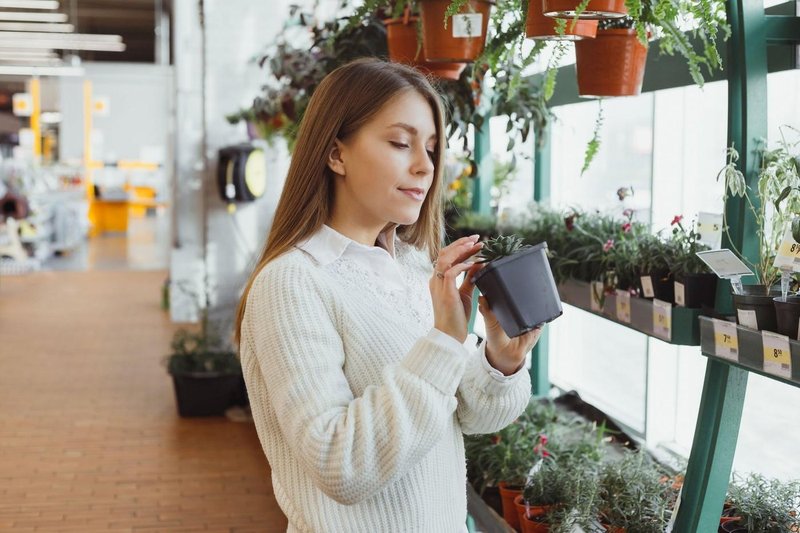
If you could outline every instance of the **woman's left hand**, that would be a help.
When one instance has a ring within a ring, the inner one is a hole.
[[[541,326],[514,338],[509,338],[500,325],[495,315],[491,310],[485,296],[479,296],[479,311],[483,315],[486,329],[486,356],[490,365],[506,375],[515,374],[523,365],[527,355],[537,343],[542,330]]]

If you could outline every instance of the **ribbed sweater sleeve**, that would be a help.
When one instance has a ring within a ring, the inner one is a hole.
[[[531,382],[528,370],[524,367],[510,378],[499,379],[488,372],[485,360],[485,341],[480,347],[472,352],[467,362],[464,376],[457,390],[458,405],[457,414],[463,434],[484,434],[498,431],[514,421],[527,407],[531,393]]]
[[[370,498],[418,463],[441,438],[457,406],[455,394],[464,372],[466,354],[421,337],[399,363],[383,369],[381,385],[367,387],[361,396],[355,398],[343,371],[345,358],[337,306],[330,289],[311,266],[302,260],[289,258],[270,262],[258,276],[249,293],[243,327],[243,341],[248,342],[263,375],[268,399],[278,414],[278,423],[286,441],[291,443],[298,461],[316,486],[339,503],[351,505]]]

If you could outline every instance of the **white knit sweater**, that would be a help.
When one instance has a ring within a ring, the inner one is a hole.
[[[396,256],[378,248],[387,262],[392,262],[399,278],[387,284],[386,272],[374,268],[357,253],[361,244],[322,248],[296,248],[268,264],[258,275],[249,294],[242,329],[241,360],[259,438],[271,466],[275,497],[289,521],[288,532],[377,533],[453,533],[463,531],[466,517],[466,479],[463,434],[495,432],[513,421],[526,407],[530,394],[530,378],[524,368],[508,379],[491,370],[481,349],[469,350],[434,328],[428,284],[433,269],[426,255],[392,236]],[[326,226],[312,238],[312,244],[332,235]],[[336,233],[339,243],[348,238]]]

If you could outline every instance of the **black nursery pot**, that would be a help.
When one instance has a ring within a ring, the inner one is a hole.
[[[675,283],[682,283],[684,287],[684,307],[689,308],[715,308],[716,288],[718,277],[712,273],[702,273],[698,274],[685,274],[677,277]]]
[[[243,377],[241,373],[229,374],[172,373],[179,415],[183,417],[193,417],[222,416],[229,407],[242,404]]]
[[[772,298],[776,314],[776,320],[777,332],[787,336],[791,339],[796,340],[800,337],[798,334],[800,329],[800,296],[787,296],[787,298],[779,297]]]
[[[642,273],[638,280],[637,284],[642,298],[650,299],[654,298],[665,302],[674,303],[674,280],[672,274],[667,270],[659,270],[651,272]],[[642,282],[642,277],[648,277],[651,279],[654,296],[646,296]]]
[[[547,256],[547,243],[543,242],[514,254],[491,262],[473,277],[473,281],[487,300],[505,333],[512,338],[520,335],[540,325],[553,320],[562,314],[562,306]]]
[[[782,296],[780,289],[772,289],[768,291],[764,285],[743,285],[744,294],[732,294],[734,306],[737,312],[737,323],[742,324],[743,312],[754,311],[757,330],[777,331],[777,320],[773,298]],[[748,326],[745,322],[743,325]]]

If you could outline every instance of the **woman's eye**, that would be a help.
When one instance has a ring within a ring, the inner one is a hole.
[[[428,155],[431,160],[433,161],[435,157],[435,151],[431,150],[427,150]]]
[[[391,141],[390,142],[391,144],[397,148],[409,148],[409,145],[401,142]]]

